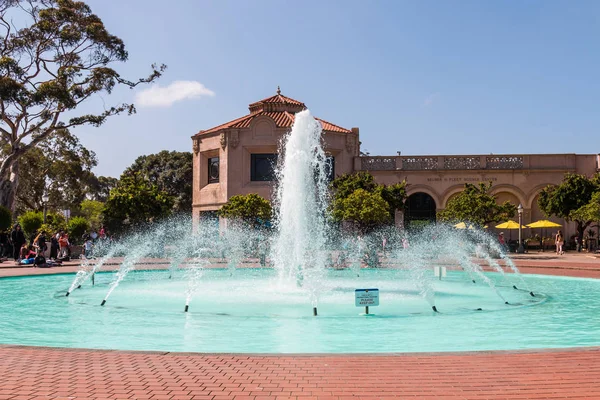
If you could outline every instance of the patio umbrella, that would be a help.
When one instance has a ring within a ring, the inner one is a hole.
[[[510,220],[508,221],[503,223],[495,226],[496,228],[501,229],[519,229],[519,227],[524,228],[526,228],[526,226],[521,225],[514,221]]]
[[[496,228],[501,229],[506,229],[510,230],[519,229],[519,227],[523,228],[527,227],[522,225],[514,221],[510,220],[508,221],[503,223],[495,226]],[[510,239],[512,239],[512,232],[510,235]]]
[[[560,227],[563,225],[547,220],[540,220],[533,223],[527,224],[527,227],[532,228],[551,228]]]
[[[548,228],[553,228],[560,227],[563,225],[547,220],[538,220],[538,221],[528,224],[527,223],[527,227],[532,228],[532,229],[539,228],[543,229],[542,233],[542,237],[541,250],[544,251],[544,247],[543,238],[545,235],[545,229]]]

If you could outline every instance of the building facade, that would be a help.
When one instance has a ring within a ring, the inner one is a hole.
[[[496,195],[499,203],[507,201],[524,207],[523,224],[546,218],[537,205],[537,199],[541,190],[548,185],[559,184],[567,172],[591,175],[599,171],[600,155],[557,154],[469,155],[387,156],[362,156],[360,152],[359,128],[347,129],[318,118],[322,126],[326,153],[330,156],[334,176],[357,171],[369,171],[378,183],[391,184],[406,180],[408,197],[405,211],[395,216],[397,225],[409,224],[416,220],[435,220],[436,212],[444,208],[450,199],[464,189],[465,183],[492,182],[492,193]],[[273,187],[273,167],[276,163],[279,143],[292,126],[295,114],[306,108],[304,103],[282,95],[278,88],[277,94],[249,105],[249,114],[210,129],[200,131],[192,137],[194,156],[193,209],[195,220],[205,217],[214,218],[216,212],[231,196],[252,193],[271,199]],[[567,236],[575,232],[574,225],[557,218],[549,218],[563,225]]]

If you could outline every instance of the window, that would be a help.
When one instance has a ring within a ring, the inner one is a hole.
[[[208,159],[208,183],[218,183],[219,181],[219,157],[213,157]]]
[[[275,170],[277,163],[277,154],[251,154],[251,181],[271,181],[275,180]]]

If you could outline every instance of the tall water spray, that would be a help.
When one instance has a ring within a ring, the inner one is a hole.
[[[321,144],[321,134],[322,128],[319,122],[314,119],[309,110],[295,114],[295,121],[290,134],[284,140],[283,159],[278,170],[279,183],[275,197],[275,207],[276,211],[275,226],[277,232],[271,251],[271,256],[283,284],[298,284],[307,288],[311,295],[311,300],[316,307],[318,285],[327,263],[327,252],[323,251],[326,240],[326,223],[325,216],[327,204],[328,167],[325,154]]]

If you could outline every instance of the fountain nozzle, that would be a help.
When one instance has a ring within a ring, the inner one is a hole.
[[[513,287],[516,291],[517,290],[519,289],[515,286],[517,285],[513,285]]]
[[[104,306],[106,302],[106,299],[105,299],[101,302],[101,306]]]
[[[432,305],[432,310],[437,313],[438,312],[439,312],[436,307],[435,304],[433,307]]]
[[[318,307],[313,307],[313,316],[317,316],[318,315],[317,308]]]
[[[535,297],[534,293],[532,292],[528,293],[533,297]]]
[[[509,302],[507,301],[504,302],[506,303],[504,304],[509,305]]]
[[[189,308],[189,305],[186,304],[185,307],[184,312],[188,312]]]
[[[68,297],[70,294],[70,292],[68,291],[65,296],[66,297]]]

